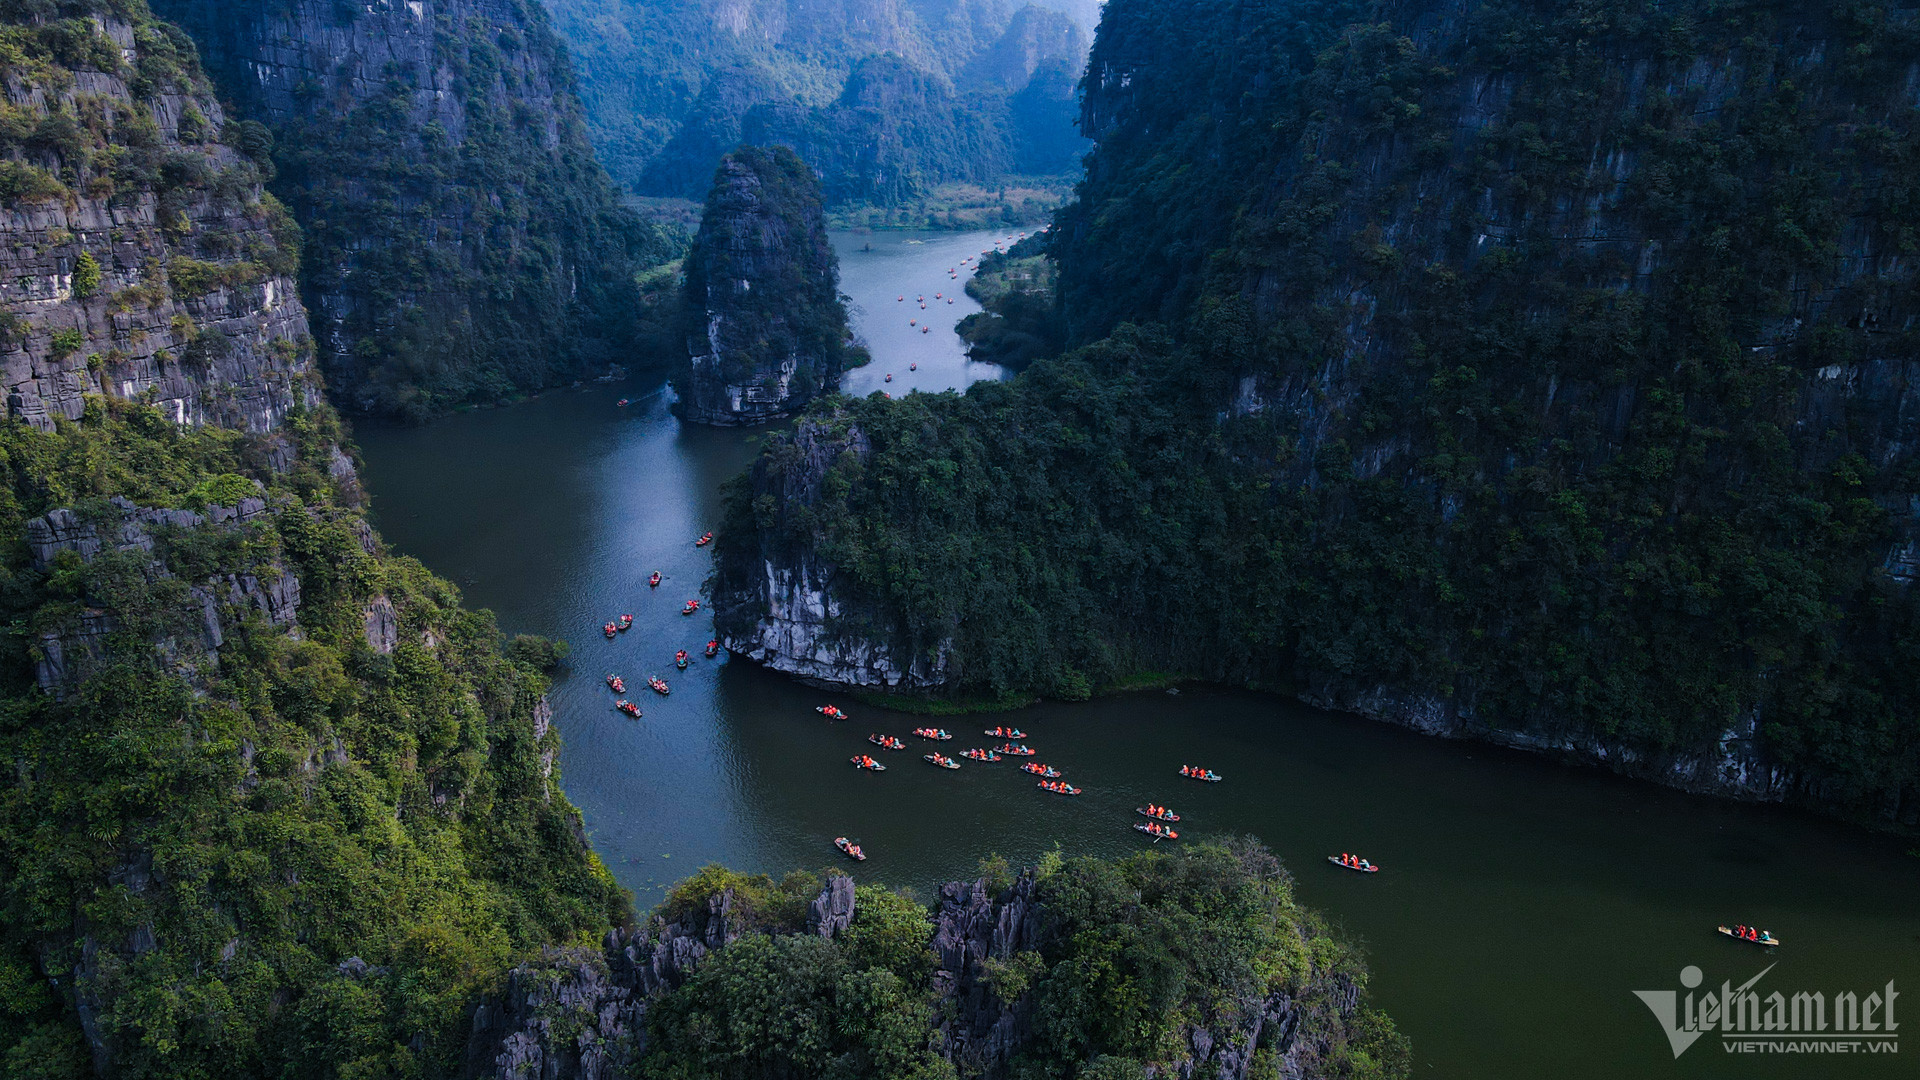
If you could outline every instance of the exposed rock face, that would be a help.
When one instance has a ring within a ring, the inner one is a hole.
[[[755,496],[771,496],[778,522],[770,529],[756,529],[741,521],[722,531],[711,595],[718,636],[730,653],[799,677],[827,684],[913,690],[938,688],[947,680],[947,640],[921,641],[836,598],[839,570],[792,543],[788,533],[794,515],[817,508],[826,473],[845,456],[859,459],[870,452],[869,440],[856,424],[839,431],[809,420],[799,424],[790,437],[790,452],[756,461],[751,478]],[[758,542],[743,545],[743,536]]]
[[[664,256],[664,240],[621,207],[584,138],[570,67],[540,5],[510,0],[385,0],[344,5],[328,0],[262,5],[246,0],[155,0],[154,8],[193,34],[223,92],[276,133],[281,192],[309,234],[304,282],[325,369],[340,404],[359,410],[429,415],[466,400],[488,400],[578,379],[625,357],[637,314],[631,277],[638,264]]]
[[[837,290],[837,260],[826,235],[819,182],[791,149],[742,147],[726,157],[718,170],[686,268],[689,368],[681,381],[680,409],[687,420],[722,425],[759,423],[790,414],[837,385],[847,346],[846,314]]]
[[[104,555],[129,554],[140,560],[149,581],[169,580],[175,574],[158,552],[157,534],[208,529],[237,530],[270,524],[271,517],[264,499],[247,498],[234,507],[209,507],[203,514],[188,510],[140,507],[121,497],[110,500],[119,512],[119,521],[110,527],[83,521],[72,510],[60,509],[26,522],[27,543],[36,569],[48,569],[66,552],[88,563]],[[189,584],[176,622],[185,632],[154,642],[169,656],[172,667],[187,673],[216,654],[238,622],[256,613],[271,626],[294,628],[301,600],[299,578],[276,561],[266,560],[226,569]],[[110,636],[121,627],[113,612],[114,597],[99,597],[75,616],[41,632],[37,641],[36,678],[41,689],[60,700],[107,653]]]
[[[276,428],[291,408],[317,401],[306,318],[293,281],[298,241],[283,210],[262,196],[256,164],[221,140],[227,120],[189,53],[180,57],[167,39],[108,15],[93,24],[98,34],[85,62],[44,82],[31,65],[11,66],[4,81],[7,104],[53,129],[65,125],[72,138],[33,140],[13,156],[40,184],[0,205],[0,303],[8,314],[0,335],[0,378],[7,396],[6,414],[44,429],[81,416],[88,393],[127,398],[149,396],[175,421],[265,432]],[[157,81],[144,73],[163,65],[175,70]]]
[[[504,993],[476,1009],[466,1075],[510,1080],[608,1080],[632,1065],[644,1051],[644,1020],[649,999],[680,986],[704,958],[737,939],[727,917],[733,894],[724,891],[710,898],[707,909],[667,923],[657,917],[643,930],[610,932],[599,955],[562,949],[512,973]],[[1027,873],[996,895],[984,880],[945,884],[933,913],[935,1024],[947,1056],[964,1076],[1002,1078],[1031,1032],[1032,994],[1007,1003],[993,992],[987,964],[1046,947],[1049,922],[1036,878]],[[1231,1011],[1243,1018],[1229,1025],[1194,1024],[1183,1034],[1184,1053],[1164,1076],[1244,1080],[1256,1047],[1273,1047],[1282,1077],[1316,1077],[1327,1030],[1339,1025],[1357,1009],[1360,990],[1343,976],[1322,973],[1312,976],[1298,999],[1284,990]],[[811,904],[806,931],[830,937],[843,933],[856,914],[853,879],[837,875]]]

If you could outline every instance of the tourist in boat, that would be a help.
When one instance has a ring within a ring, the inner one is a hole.
[[[714,657],[717,653],[719,646],[717,639],[709,641],[706,646],[705,655],[709,658]]]
[[[913,362],[915,363],[910,363],[909,367],[910,371],[917,371],[917,362]]]
[[[630,614],[622,614],[619,620],[619,630],[623,632],[630,629],[634,621],[634,616]]]
[[[606,637],[610,640],[617,636],[618,630],[616,624],[610,622],[603,627],[603,631]]]
[[[683,609],[682,614],[689,616],[695,613],[700,607],[698,600],[689,600]]]
[[[662,578],[661,574],[657,570],[651,574],[649,581],[649,587],[657,588],[661,582]]]
[[[892,381],[893,377],[891,373],[886,373],[884,380],[885,382],[889,383]]]

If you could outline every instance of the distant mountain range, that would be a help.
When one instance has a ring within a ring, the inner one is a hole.
[[[806,5],[772,0],[550,0],[554,26],[568,39],[579,71],[590,134],[614,180],[640,195],[702,197],[723,154],[743,141],[792,144],[820,174],[830,203],[898,204],[947,182],[994,184],[1011,175],[1056,175],[1074,171],[1087,144],[1077,133],[1075,90],[1101,6],[1094,0],[1050,0],[1041,4],[998,0],[832,0]]]

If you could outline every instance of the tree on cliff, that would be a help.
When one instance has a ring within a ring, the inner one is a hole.
[[[838,264],[825,230],[820,181],[790,147],[741,147],[727,155],[716,172],[698,233],[686,262],[686,336],[690,365],[678,384],[685,417],[709,423],[749,423],[788,413],[834,386],[849,356],[847,316],[838,288]]]

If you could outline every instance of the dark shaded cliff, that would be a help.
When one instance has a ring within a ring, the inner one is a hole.
[[[583,73],[583,94],[600,155],[621,183],[645,194],[700,198],[721,155],[739,142],[794,145],[823,178],[829,203],[902,204],[950,182],[1000,183],[1012,174],[1068,173],[1087,144],[1074,133],[1074,94],[1092,28],[1086,5],[1018,3],[1013,0],[839,0],[802,4],[771,0],[710,3],[705,0],[556,0],[554,19],[571,44]]]
[[[577,380],[630,360],[639,316],[634,273],[671,255],[663,238],[620,206],[586,139],[569,63],[539,4],[517,0],[425,0],[344,5],[322,0],[265,6],[240,0],[161,0],[154,7],[192,33],[226,99],[271,129],[280,176],[274,185],[307,231],[303,294],[315,317],[323,367],[341,406],[420,418],[466,403],[491,401]]]
[[[1016,878],[949,883],[930,907],[843,876],[791,875],[777,883],[710,868],[676,887],[672,898],[643,926],[609,934],[602,949],[557,951],[512,973],[504,992],[475,1013],[468,1076],[608,1080],[615,1076],[729,1078],[773,1075],[932,1078],[1067,1075],[1107,1077],[1399,1077],[1409,1072],[1408,1046],[1383,1015],[1362,1006],[1367,972],[1357,956],[1293,901],[1290,875],[1270,853],[1248,841],[1145,853],[1114,862],[1056,859]]]
[[[1883,825],[1920,824],[1920,698],[1907,672],[1920,652],[1920,475],[1911,206],[1920,178],[1909,87],[1920,72],[1920,21],[1913,10],[1786,3],[1466,3],[1114,3],[1091,56],[1082,128],[1099,140],[1076,198],[1051,234],[1065,324],[1089,349],[961,402],[852,403],[830,429],[859,428],[867,450],[806,476],[780,476],[793,451],[778,442],[723,536],[715,598],[745,652],[786,632],[769,584],[805,565],[845,649],[942,659],[948,689],[1076,695],[1143,669],[1260,685],[1432,731],[1528,746],[1698,791],[1816,804]],[[827,494],[803,513],[747,513],[756,500],[793,485]]]
[[[851,353],[844,305],[838,293],[838,262],[826,235],[819,181],[791,149],[783,146],[768,150],[743,146],[727,156],[717,171],[698,232],[685,262],[686,340],[691,365],[678,380],[680,414],[688,420],[713,424],[751,424],[790,414],[836,386]]]

